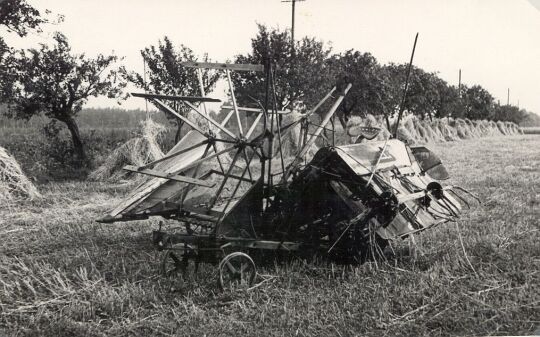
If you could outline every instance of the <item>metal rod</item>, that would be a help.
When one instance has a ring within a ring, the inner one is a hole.
[[[372,169],[371,170],[371,174],[367,182],[366,187],[367,188],[370,184],[377,169],[381,159],[383,156],[388,144],[389,138],[390,137],[388,137],[385,142],[383,147],[377,159],[376,163]]]
[[[283,152],[282,148],[283,148],[282,144],[281,125],[281,118],[277,119],[280,125],[278,126],[277,131],[279,142],[279,148],[281,163],[282,171],[285,171]],[[276,112],[277,110],[277,104],[275,82],[274,73],[271,73],[271,78],[273,97],[273,107]]]
[[[237,147],[235,146],[231,146],[233,147],[230,147],[215,153],[207,157],[199,159],[193,162],[185,167],[181,170],[176,173],[182,172],[197,165],[201,162],[212,159],[224,153],[229,152]]]
[[[220,158],[219,155],[216,157],[219,165],[222,172],[224,173],[224,168]],[[217,147],[215,143],[212,143],[213,148],[216,153],[218,152]]]
[[[239,132],[241,137],[243,137],[242,123],[241,122],[239,113],[238,109],[234,92],[234,89],[230,74],[230,70],[226,68],[226,73],[231,97],[234,111],[235,113],[238,125]]]
[[[194,111],[207,120],[217,127],[222,131],[234,139],[238,139],[237,138],[234,134],[219,123],[213,119],[211,117],[207,116],[198,110],[195,106],[188,102],[184,101],[183,103],[187,105]]]
[[[396,125],[394,130],[393,137],[396,138],[399,125],[402,114],[404,110],[405,100],[406,102],[407,93],[409,82],[409,78],[411,73],[413,60],[417,41],[418,37],[418,32],[415,37],[415,39],[411,56],[408,68],[403,96],[400,108]]]
[[[202,73],[202,69],[200,68],[196,68],[197,70],[197,72],[199,84],[201,96],[204,97],[206,96],[204,88],[204,85]],[[202,103],[204,110],[205,115],[208,116],[208,113],[206,105],[204,101]],[[210,121],[207,120],[209,131],[211,128],[211,126]]]
[[[182,206],[190,190],[190,186],[188,186],[183,192],[180,203]],[[200,162],[195,168],[193,173],[192,176],[195,179],[198,174],[199,170],[203,162]],[[206,147],[201,159],[205,158],[211,146],[210,142]]]
[[[265,103],[263,111],[264,118],[263,121],[263,125],[264,133],[268,135],[268,109],[269,89],[270,85],[269,81],[271,64],[268,58],[265,65]],[[266,157],[262,156],[263,152],[262,146],[264,146],[264,143],[261,147],[261,155],[260,159],[261,165],[261,170],[260,177],[262,181],[262,186],[263,194],[261,198],[260,202],[258,206],[261,211],[264,211],[265,207],[268,207],[268,198],[266,205],[264,201],[266,196],[264,192],[265,191],[264,187],[265,183],[264,181],[265,177],[266,163]]]
[[[326,125],[330,120],[341,103],[352,86],[353,85],[349,83],[345,89],[335,102],[334,104],[327,113],[320,126],[316,129],[314,133],[311,137],[306,143],[302,149],[289,166],[286,172],[282,178],[282,183],[286,182],[286,181],[296,166],[309,150]]]
[[[220,226],[226,215],[226,212],[230,204],[236,195],[237,192],[244,179],[244,177],[254,156],[254,152],[252,154],[248,161],[246,166],[242,172],[241,176],[236,185],[235,188],[223,210],[222,209],[222,214],[216,225],[216,233],[219,226]]]
[[[252,125],[246,134],[245,138],[248,139],[249,139],[251,135],[254,131],[262,116],[263,116],[263,112],[259,113]]]
[[[247,152],[245,147],[243,150],[243,156],[245,160],[247,166],[248,172],[250,179],[253,179],[250,168],[249,167],[248,157]],[[253,153],[252,155],[254,155]]]
[[[164,103],[157,99],[152,99],[152,102],[161,110],[165,112],[167,112],[177,117],[190,126],[195,130],[205,136],[207,136],[207,133],[201,129],[194,123],[177,112],[173,109],[168,106]],[[189,104],[188,102],[184,102],[184,103]]]
[[[242,149],[238,149],[229,167],[219,188],[211,202],[210,207],[209,205],[208,209],[212,209],[215,205],[217,201],[217,200],[222,192],[225,185],[232,171],[235,166],[235,164],[242,151]]]
[[[303,117],[303,118],[307,118],[308,117],[314,113],[325,103],[327,99],[331,97],[333,93],[337,90],[337,87],[335,85],[317,104],[314,108],[308,111]]]
[[[140,170],[150,167],[158,163],[165,161],[169,159],[187,152],[199,147],[208,143],[210,141],[207,139],[203,141],[192,146],[174,153],[170,155],[167,155],[154,161],[139,167],[137,168]]]

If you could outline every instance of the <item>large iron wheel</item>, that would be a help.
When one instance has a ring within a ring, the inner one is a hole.
[[[224,257],[219,264],[219,275],[218,284],[221,290],[232,290],[245,289],[253,285],[257,274],[255,264],[249,255],[242,252],[234,252]]]

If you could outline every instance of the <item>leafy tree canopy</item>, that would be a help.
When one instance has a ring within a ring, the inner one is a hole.
[[[387,106],[389,91],[389,84],[381,67],[378,63],[375,57],[368,53],[362,53],[358,51],[350,50],[343,53],[333,55],[327,60],[329,70],[338,82],[351,83],[352,87],[348,94],[345,98],[340,107],[339,121],[344,125],[351,115],[382,114],[386,114],[389,110]]]
[[[178,50],[173,44],[167,36],[164,36],[163,41],[159,40],[157,46],[150,46],[140,51],[146,66],[147,78],[143,75],[136,72],[128,71],[124,68],[121,70],[124,77],[129,81],[135,84],[137,87],[149,92],[169,95],[192,96],[199,96],[201,95],[197,69],[193,68],[187,68],[181,65],[181,62],[190,61],[210,62],[209,56],[205,53],[200,61],[192,50],[187,46],[180,44]],[[207,93],[213,90],[220,76],[216,71],[207,69],[201,69],[204,92]],[[185,114],[191,109],[181,102],[170,102],[175,110]],[[179,138],[183,122],[172,115],[167,114],[167,118],[174,124],[177,125],[177,139]]]
[[[332,85],[328,80],[329,75],[326,61],[331,52],[330,48],[325,46],[323,42],[312,38],[305,37],[295,43],[295,49],[293,50],[289,32],[276,29],[270,29],[263,25],[258,25],[258,32],[256,37],[252,39],[252,52],[245,55],[237,55],[235,63],[267,64],[270,59],[276,71],[275,81],[276,93],[276,105],[279,110],[290,108],[292,103],[307,107],[312,107]],[[260,102],[264,102],[266,88],[264,74],[247,72],[235,72],[233,76],[233,82],[236,88],[240,88],[236,94],[239,104],[245,106],[256,106],[254,99]]]
[[[42,43],[39,49],[22,50],[12,56],[15,67],[11,72],[13,83],[11,90],[11,95],[7,98],[8,110],[7,114],[14,118],[27,119],[41,113],[48,117],[65,123],[71,134],[76,154],[80,159],[85,159],[84,149],[75,117],[89,98],[104,95],[110,98],[118,97],[125,85],[124,81],[117,75],[117,70],[109,68],[118,60],[117,56],[107,56],[99,54],[96,58],[90,58],[82,54],[73,54],[65,36],[57,32],[54,37],[54,43],[51,47]]]

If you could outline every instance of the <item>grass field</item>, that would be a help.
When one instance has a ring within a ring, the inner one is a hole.
[[[394,242],[395,253],[385,261],[377,261],[354,267],[336,266],[321,262],[295,261],[259,271],[260,286],[247,292],[221,293],[217,289],[213,267],[205,267],[187,283],[158,277],[159,255],[151,248],[149,232],[157,221],[107,225],[95,223],[94,219],[120,200],[130,186],[83,182],[50,183],[39,186],[45,196],[44,200],[23,202],[0,208],[0,335],[33,336],[198,336],[206,335],[297,336],[325,335],[330,336],[371,336],[521,335],[530,334],[540,323],[540,150],[540,137],[533,135],[468,140],[431,146],[442,158],[452,176],[452,183],[466,187],[478,194],[484,203],[466,211],[460,223],[443,225],[417,236],[414,241]]]

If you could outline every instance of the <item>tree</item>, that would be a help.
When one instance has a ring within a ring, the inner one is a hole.
[[[388,94],[389,84],[381,67],[378,63],[375,57],[368,53],[363,53],[353,50],[349,50],[344,53],[334,55],[328,59],[327,63],[330,70],[337,80],[341,82],[352,83],[352,87],[348,94],[340,106],[338,117],[344,128],[351,115],[365,115],[369,113],[375,115],[388,113],[388,109],[385,105],[386,97]]]
[[[277,109],[282,110],[291,107],[291,102],[308,107],[313,107],[321,97],[321,93],[332,86],[329,79],[326,61],[330,53],[330,49],[325,47],[324,43],[311,38],[305,37],[299,41],[295,41],[295,53],[293,53],[289,31],[281,31],[277,29],[269,29],[263,25],[258,25],[258,32],[256,37],[252,39],[252,50],[250,54],[236,56],[235,63],[265,64],[270,61],[276,70],[275,80]],[[264,74],[248,72],[235,72],[232,77],[234,85],[237,89],[236,96],[238,103],[244,106],[257,106],[254,99],[264,103],[265,91],[266,87]]]
[[[485,89],[479,85],[475,85],[469,88],[464,88],[462,95],[463,104],[465,109],[465,117],[471,119],[487,119],[490,117],[493,107],[494,99],[492,95]]]
[[[527,118],[528,114],[526,110],[520,109],[516,106],[510,105],[506,105],[494,104],[492,108],[490,119],[497,121],[506,121],[513,122],[519,124]]]
[[[22,119],[28,119],[41,113],[50,118],[64,123],[70,132],[76,156],[81,162],[86,159],[84,148],[75,118],[89,97],[104,95],[110,98],[118,97],[125,84],[122,80],[117,78],[117,70],[108,70],[112,64],[117,61],[118,57],[99,55],[95,58],[88,58],[84,54],[78,55],[72,53],[66,37],[60,33],[55,33],[54,38],[55,44],[51,47],[41,43],[40,49],[20,50],[13,58],[13,63],[16,67],[14,71],[14,82],[12,88],[12,95],[7,98],[8,108],[7,114],[12,117]]]
[[[404,109],[416,115],[422,119],[428,118],[432,118],[440,108],[441,100],[439,89],[445,83],[441,83],[442,80],[434,73],[429,73],[413,65],[411,69],[407,94],[404,104]],[[397,109],[400,107],[402,100],[407,74],[408,64],[402,64],[397,65],[391,63],[385,67],[391,86],[388,105],[393,106]]]
[[[27,3],[26,0],[5,0],[0,2],[0,24],[8,29],[8,31],[14,32],[22,37],[26,35],[30,29],[38,29],[40,24],[47,22],[47,20],[43,18],[38,10]]]
[[[440,118],[454,116],[458,115],[461,108],[459,93],[457,87],[449,85],[447,82],[439,78],[435,78],[435,84],[439,99],[435,106],[435,110],[434,117]]]
[[[199,61],[192,50],[182,43],[177,51],[169,39],[166,35],[162,41],[158,40],[158,47],[152,46],[147,47],[140,51],[147,68],[148,79],[145,79],[144,75],[134,72],[129,72],[124,69],[121,70],[125,78],[140,88],[150,92],[168,95],[193,96],[201,96],[198,77],[196,69],[183,67],[180,62],[189,61]],[[205,93],[212,91],[220,77],[218,72],[206,69],[202,69],[202,75],[203,85]],[[176,141],[180,139],[183,122],[179,119],[171,115],[167,114],[168,119],[177,126]],[[175,110],[185,115],[191,109],[181,102],[173,102],[171,104]],[[201,62],[209,62],[208,54],[204,54],[202,58]]]
[[[0,27],[5,28],[9,32],[13,32],[22,37],[27,35],[28,31],[39,29],[39,25],[47,21],[41,17],[39,11],[30,5],[24,0],[5,0],[0,2]],[[6,97],[10,96],[13,83],[13,69],[14,65],[10,63],[13,59],[11,56],[13,51],[9,47],[2,36],[0,34],[0,103],[4,101]]]

